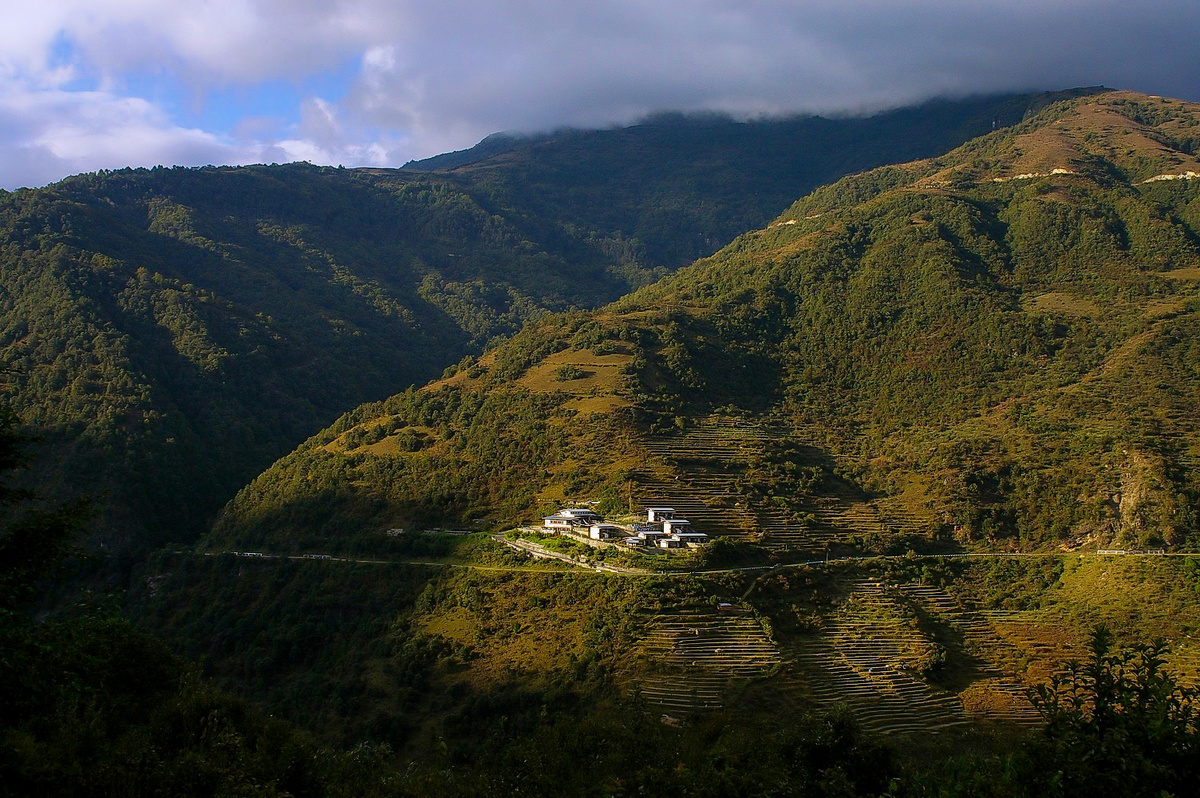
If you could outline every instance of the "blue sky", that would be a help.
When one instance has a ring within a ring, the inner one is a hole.
[[[1200,27],[1200,5],[1195,0],[1139,3],[1086,0],[1014,0],[970,4],[955,0],[613,0],[582,3],[535,0],[105,0],[0,0],[6,7],[0,34],[0,188],[43,185],[73,173],[131,165],[281,162],[299,160],[330,164],[388,166],[471,145],[490,132],[624,124],[659,110],[722,111],[741,116],[797,112],[858,113],[902,105],[933,97],[1098,84],[1200,100],[1200,52],[1191,39]]]

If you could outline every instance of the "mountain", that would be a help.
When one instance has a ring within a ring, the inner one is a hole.
[[[350,411],[239,491],[196,552],[159,552],[136,571],[129,611],[229,688],[328,741],[388,743],[407,773],[504,783],[515,767],[532,793],[652,793],[668,771],[701,794],[831,793],[1034,795],[1119,793],[1133,767],[1149,791],[1176,789],[1198,741],[1185,692],[1200,671],[1197,546],[1198,282],[1200,278],[1200,105],[1118,91],[1067,99],[941,156],[856,174],[807,194],[764,227],[681,270],[600,309],[549,315],[435,381]],[[585,501],[608,517],[631,522],[642,505],[673,506],[718,540],[704,549],[668,554],[591,547],[524,529],[546,512]],[[1138,715],[1136,695],[1162,698],[1167,725]],[[664,761],[654,729],[693,736]],[[1168,729],[1192,742],[1161,746]]]
[[[862,118],[797,117],[740,122],[717,115],[656,114],[633,126],[603,130],[566,130],[539,136],[492,135],[474,148],[407,164],[408,170],[427,170],[446,176],[489,207],[511,211],[532,225],[545,225],[548,233],[577,239],[617,262],[624,275],[631,266],[677,268],[709,254],[745,231],[761,227],[799,196],[843,176],[887,164],[941,154],[978,135],[1019,122],[1027,114],[1058,98],[1098,90],[1081,89],[1070,92],[936,101]]]
[[[848,171],[942,151],[992,126],[1017,121],[1029,107],[1049,99],[1040,95],[938,103],[866,119],[762,121],[663,119],[624,130],[575,131],[534,139],[486,141],[466,156],[404,170],[343,170],[299,164],[237,168],[123,170],[72,177],[50,187],[0,194],[0,397],[48,440],[30,480],[52,491],[92,494],[100,511],[96,534],[109,551],[194,538],[238,487],[347,408],[432,379],[448,366],[546,312],[602,305],[769,219],[792,198]]]
[[[1196,404],[1198,237],[1196,106],[1113,91],[1057,103],[1011,129],[991,133],[946,155],[845,178],[800,200],[764,229],[744,235],[714,255],[598,311],[547,317],[447,378],[350,412],[257,478],[228,508],[209,541],[226,547],[330,545],[413,524],[504,526],[531,519],[564,501],[596,498],[610,507],[651,502],[688,503],[718,531],[747,533],[771,546],[817,549],[891,531],[943,542],[1063,545],[1191,546],[1197,544]]]
[[[42,191],[13,193],[4,199],[5,247],[3,325],[5,397],[54,446],[43,481],[89,492],[108,491],[109,533],[151,530],[151,540],[179,539],[193,533],[236,484],[343,407],[431,377],[495,334],[512,329],[544,308],[590,302],[595,294],[618,290],[593,270],[573,267],[526,242],[522,233],[452,189],[302,166],[129,172],[80,176]]]

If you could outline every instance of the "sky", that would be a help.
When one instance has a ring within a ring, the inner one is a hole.
[[[973,3],[959,0],[245,0],[0,0],[0,189],[43,185],[74,173],[131,166],[268,163],[306,160],[316,164],[390,166],[472,145],[488,134],[628,124],[657,111],[715,111],[745,117],[794,113],[858,114],[944,97],[1100,85],[1200,101],[1200,3],[1195,0],[1005,0]]]

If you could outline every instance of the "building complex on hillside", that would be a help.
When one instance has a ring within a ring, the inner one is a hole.
[[[676,509],[668,507],[647,507],[646,512],[646,521],[635,523],[629,527],[605,522],[603,518],[592,510],[579,508],[565,508],[543,519],[543,528],[556,533],[566,532],[588,537],[593,540],[607,541],[620,540],[631,547],[656,547],[662,549],[671,549],[701,546],[709,542],[709,535],[694,530],[686,519],[676,517]]]

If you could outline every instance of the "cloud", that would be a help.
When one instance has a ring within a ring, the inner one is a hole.
[[[209,133],[173,126],[160,111],[144,101],[97,91],[29,90],[9,84],[0,93],[0,173],[7,187],[37,185],[73,172],[128,166],[131,154],[136,153],[140,164],[222,163],[239,154]]]
[[[838,112],[877,109],[925,99],[936,94],[963,94],[1102,83],[1196,97],[1200,52],[1189,40],[1200,24],[1200,6],[1193,3],[1146,4],[1012,1],[979,6],[954,2],[785,2],[774,0],[661,0],[564,6],[539,2],[476,3],[459,1],[444,13],[421,15],[394,42],[369,54],[346,106],[378,126],[408,129],[422,145],[454,138],[453,144],[499,129],[529,130],[564,125],[588,126],[630,121],[658,109],[726,111],[742,115],[796,111]]]
[[[490,133],[626,123],[657,110],[720,111],[742,116],[794,112],[844,113],[892,107],[938,96],[1100,84],[1200,100],[1200,52],[1190,34],[1200,28],[1200,5],[1191,0],[1132,3],[1107,0],[1001,0],[977,5],[945,0],[612,0],[598,3],[528,0],[44,0],[20,7],[0,34],[0,167],[4,186],[43,181],[77,170],[121,164],[239,162],[296,157],[331,163],[390,165],[471,144]],[[211,108],[232,87],[253,94],[281,81],[298,94],[289,108],[245,109],[246,119],[229,121]]]
[[[284,138],[272,135],[278,128],[277,120],[247,120],[247,124],[227,136],[174,124],[160,108],[144,100],[101,91],[25,90],[10,86],[0,92],[0,175],[5,188],[43,185],[70,174],[129,166],[235,164],[305,161],[327,164],[383,165],[389,163],[389,147],[379,141],[355,142],[344,139],[333,107],[317,99],[306,103],[299,135]]]

